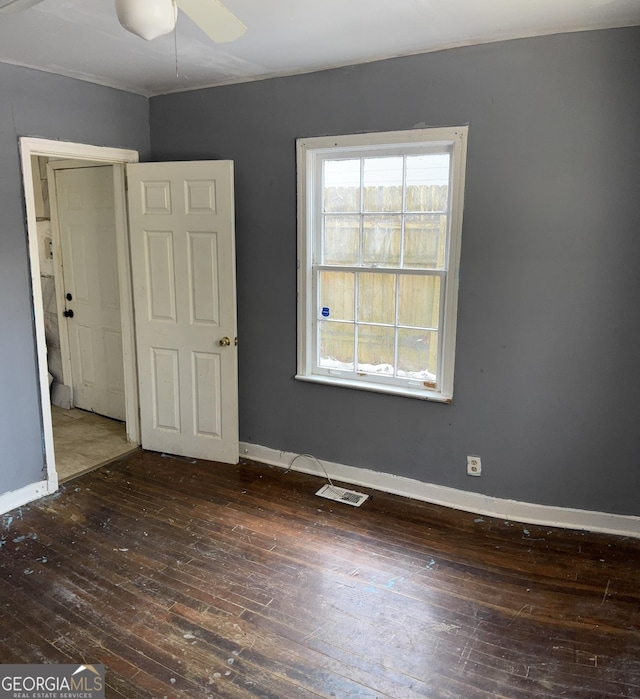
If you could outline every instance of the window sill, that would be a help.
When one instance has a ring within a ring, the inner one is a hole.
[[[296,374],[294,378],[300,381],[322,384],[386,394],[397,395],[423,400],[448,404],[452,404],[452,397],[443,395],[437,392],[424,389],[415,389],[408,387],[403,387],[379,384],[366,383],[348,379],[324,376]]]

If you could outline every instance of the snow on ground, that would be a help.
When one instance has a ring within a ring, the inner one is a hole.
[[[369,364],[364,363],[358,364],[357,371],[369,374],[388,376],[394,376],[394,370],[393,366],[387,363],[381,364]],[[331,369],[347,372],[355,372],[354,363],[342,362],[334,358],[322,357],[319,364],[322,368]],[[425,370],[415,372],[398,370],[397,377],[415,380],[435,382],[437,377],[432,373],[425,369]]]

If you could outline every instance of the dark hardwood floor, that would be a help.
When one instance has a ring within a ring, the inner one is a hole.
[[[140,451],[64,485],[58,493],[0,518],[0,662],[103,663],[107,669],[107,697],[145,698],[306,699],[364,699],[569,697],[573,699],[640,697],[640,541],[501,521],[377,493],[359,509],[315,497],[322,479],[250,463],[232,466],[173,458]]]

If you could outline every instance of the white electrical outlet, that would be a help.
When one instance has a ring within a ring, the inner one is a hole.
[[[481,459],[479,456],[467,455],[467,474],[471,476],[480,476],[482,471]]]

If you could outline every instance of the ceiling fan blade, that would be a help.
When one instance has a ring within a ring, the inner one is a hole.
[[[214,42],[221,43],[234,41],[240,37],[247,31],[247,27],[237,18],[218,0],[177,0],[178,5]]]

